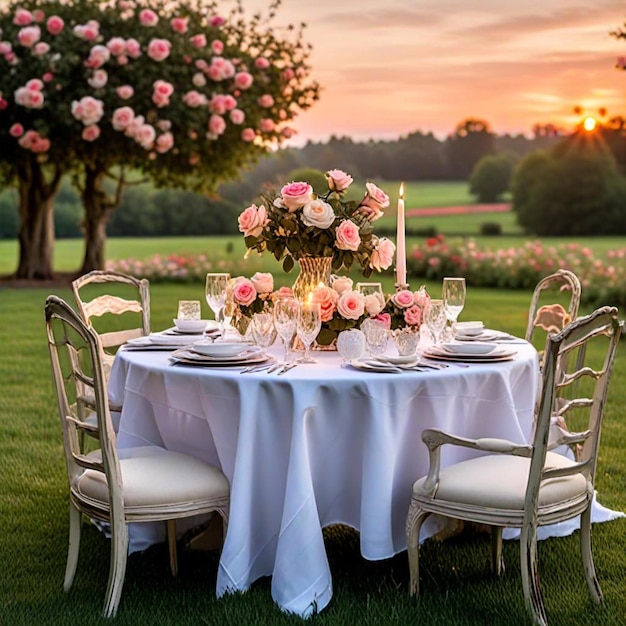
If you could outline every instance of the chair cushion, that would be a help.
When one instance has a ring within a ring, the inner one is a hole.
[[[227,479],[219,469],[188,455],[151,446],[121,450],[119,454],[124,457],[119,460],[122,476],[125,507],[139,507],[168,506],[227,496],[229,495],[229,484]],[[103,473],[88,469],[80,476],[74,488],[84,497],[104,503],[108,502],[109,496],[106,478]]]
[[[435,499],[466,504],[471,506],[515,510],[523,510],[530,463],[530,459],[505,454],[491,454],[485,456],[458,463],[442,469],[440,473],[440,480]],[[539,494],[539,507],[573,499],[585,494],[587,487],[586,477],[578,473],[570,476],[549,479],[542,482]],[[573,466],[575,462],[557,453],[547,452],[545,468],[557,468]],[[413,494],[424,498],[423,487],[426,476],[413,483]]]

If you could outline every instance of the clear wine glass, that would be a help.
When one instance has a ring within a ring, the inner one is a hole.
[[[447,322],[446,313],[442,299],[431,299],[425,311],[425,316],[424,320],[433,337],[434,344],[439,343],[441,334]]]
[[[299,307],[297,300],[294,298],[280,298],[275,302],[273,310],[274,322],[275,327],[283,342],[284,346],[284,359],[285,363],[291,363],[291,351],[290,344],[296,332]]]
[[[274,318],[272,313],[266,312],[261,313],[254,313],[251,322],[251,331],[255,344],[264,349],[265,349],[272,345],[276,339],[277,333],[274,323]]]
[[[302,342],[305,348],[304,356],[300,360],[301,363],[316,363],[317,361],[310,356],[310,349],[311,345],[319,333],[321,328],[321,311],[320,304],[316,302],[302,302],[299,306],[298,318],[296,331],[298,337]]]
[[[442,295],[447,320],[450,324],[452,338],[454,338],[456,331],[456,323],[458,318],[464,307],[466,295],[466,287],[465,278],[455,277],[445,277],[443,280]]]
[[[226,303],[226,297],[227,289],[230,278],[230,273],[207,273],[206,278],[206,283],[205,294],[207,303],[213,312],[216,320],[219,325],[220,335],[224,337],[224,310]]]
[[[360,329],[349,329],[340,332],[337,338],[337,350],[343,360],[341,365],[345,368],[352,360],[357,359],[364,354],[366,346],[365,334]]]
[[[384,353],[387,347],[389,330],[383,322],[369,318],[362,323],[361,328],[363,330],[365,337],[367,351],[373,356],[378,356]]]

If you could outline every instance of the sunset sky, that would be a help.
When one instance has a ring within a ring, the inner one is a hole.
[[[616,56],[626,55],[626,41],[608,35],[626,22],[626,0],[442,0],[283,0],[276,23],[308,23],[306,39],[313,44],[313,76],[323,87],[321,100],[297,120],[298,142],[325,140],[332,135],[349,135],[358,140],[395,138],[416,130],[431,131],[442,138],[454,130],[457,123],[470,116],[485,119],[496,133],[530,133],[534,123],[553,122],[570,129],[580,118],[572,113],[577,104],[591,115],[604,106],[610,115],[626,115],[626,72],[615,70]],[[266,8],[269,0],[243,0],[247,11]]]

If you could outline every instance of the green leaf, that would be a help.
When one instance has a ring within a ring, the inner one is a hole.
[[[284,260],[283,263],[283,270],[285,273],[289,273],[293,268],[295,264],[294,261],[293,257],[291,255],[287,255]]]

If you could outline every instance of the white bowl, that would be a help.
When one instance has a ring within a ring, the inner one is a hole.
[[[250,348],[248,344],[241,342],[235,342],[217,341],[212,343],[197,343],[193,345],[193,350],[200,354],[213,357],[232,357]]]
[[[172,319],[177,329],[182,332],[199,333],[205,330],[207,324],[207,320],[187,319]]]
[[[498,347],[498,345],[494,343],[478,342],[466,342],[462,343],[446,343],[442,344],[442,348],[447,352],[454,354],[477,355],[488,354]]]
[[[484,325],[482,321],[468,321],[464,322],[456,322],[456,332],[461,335],[474,336],[479,335],[484,329]]]

